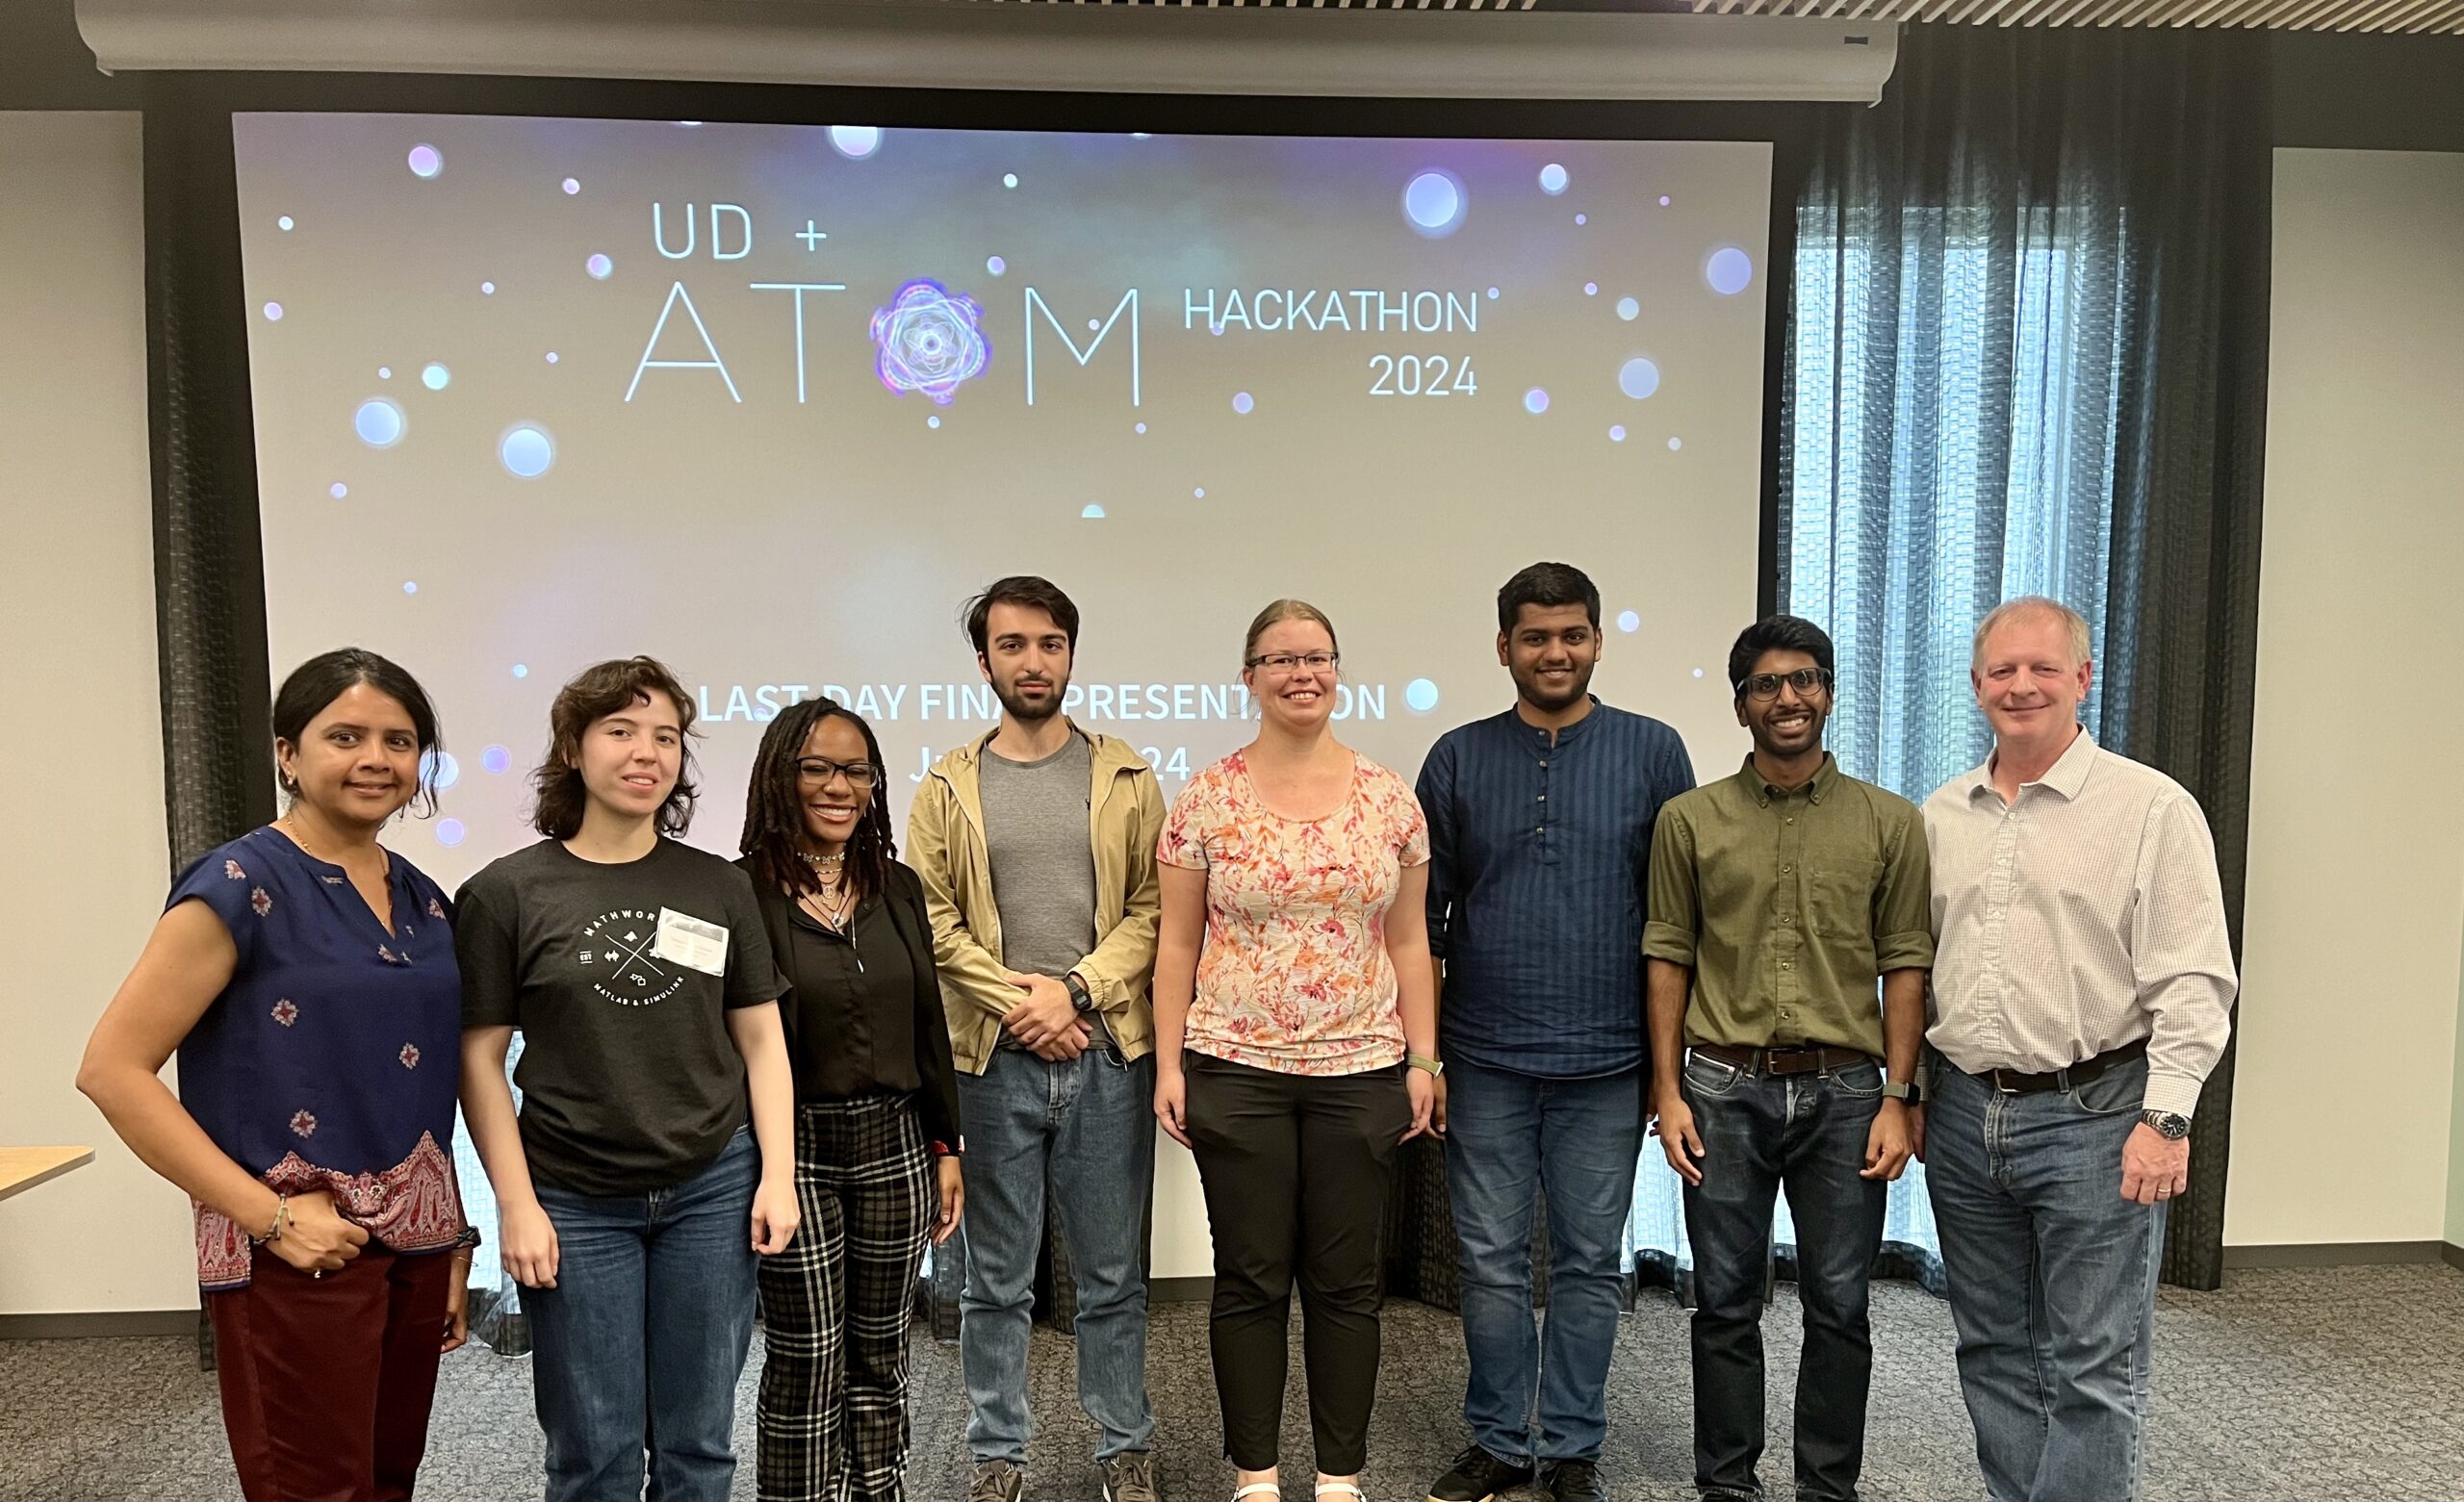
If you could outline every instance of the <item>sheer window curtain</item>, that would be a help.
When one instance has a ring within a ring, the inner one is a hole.
[[[1916,801],[1984,758],[1990,742],[1967,681],[1972,629],[1986,609],[2016,594],[2051,594],[2088,618],[2099,675],[2084,718],[2103,743],[2169,770],[2200,796],[2217,829],[2236,925],[2246,784],[2249,600],[2255,597],[2256,445],[2264,370],[2265,59],[2242,39],[1913,26],[1885,103],[1826,117],[1797,196],[1780,432],[1777,558],[1779,608],[1823,624],[1837,644],[1840,671],[1828,742],[1845,771]],[[1676,1179],[1654,1140],[1645,1152],[1630,1234],[1639,1276],[1683,1289],[1690,1263]],[[2209,1203],[2178,1224],[2168,1276],[2211,1286],[2224,1164],[2230,1061],[2203,1101],[2200,1128]],[[1892,1190],[1883,1270],[1939,1286],[1938,1245],[1919,1164]],[[1784,1205],[1775,1224],[1776,1260],[1784,1273],[1794,1234]]]

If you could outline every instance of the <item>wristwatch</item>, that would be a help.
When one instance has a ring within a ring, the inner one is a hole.
[[[1882,1090],[1883,1098],[1900,1100],[1912,1107],[1922,1105],[1922,1088],[1914,1081],[1886,1082]]]
[[[1074,1010],[1081,1015],[1094,1009],[1094,1003],[1088,987],[1074,971],[1065,976],[1064,983],[1072,1001]]]
[[[1445,1067],[1442,1060],[1424,1055],[1407,1055],[1407,1066],[1429,1074],[1432,1078],[1441,1077]]]
[[[2149,1109],[2143,1111],[2142,1122],[2169,1140],[2182,1140],[2190,1135],[2192,1129],[2191,1119],[2176,1113]]]

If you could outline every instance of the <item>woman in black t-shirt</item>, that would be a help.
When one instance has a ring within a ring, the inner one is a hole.
[[[945,1243],[962,1214],[959,1107],[949,1036],[935,967],[932,930],[918,876],[895,860],[880,748],[862,719],[826,699],[797,703],[769,724],[752,771],[741,847],[772,947],[791,984],[782,1006],[796,1095],[796,1182],[803,1224],[784,1255],[764,1260],[758,1276],[766,1355],[758,1398],[758,1487],[764,1499],[848,1497],[879,1502],[902,1500],[908,1440],[906,1320],[926,1242]]]
[[[750,881],[725,858],[679,842],[692,812],[691,700],[663,665],[639,656],[588,668],[561,689],[552,709],[552,746],[536,775],[538,843],[486,866],[461,892],[455,928],[463,982],[463,1109],[500,1208],[500,1252],[531,1317],[535,1405],[546,1438],[547,1502],[639,1502],[648,1464],[651,1495],[672,1502],[725,1502],[732,1489],[734,1397],[755,1322],[757,1258],[782,1253],[795,1233],[792,1077],[776,1002],[784,989]],[[515,1030],[524,1032],[519,1119],[503,1068]]]

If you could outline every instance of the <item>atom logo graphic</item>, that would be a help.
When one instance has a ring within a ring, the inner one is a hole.
[[[983,311],[971,296],[952,293],[937,280],[918,278],[900,287],[890,305],[875,312],[869,331],[878,347],[875,369],[883,384],[894,394],[921,393],[939,405],[950,404],[959,386],[982,373],[989,364],[989,343],[978,324]]]

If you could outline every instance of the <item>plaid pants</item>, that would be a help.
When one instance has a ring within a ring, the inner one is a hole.
[[[800,1105],[796,1137],[796,1183],[803,1222],[787,1249],[758,1265],[759,1301],[766,1353],[758,1393],[758,1498],[763,1502],[902,1502],[909,1439],[907,1327],[922,1256],[937,1208],[937,1172],[917,1115],[906,1097],[875,1096]]]

